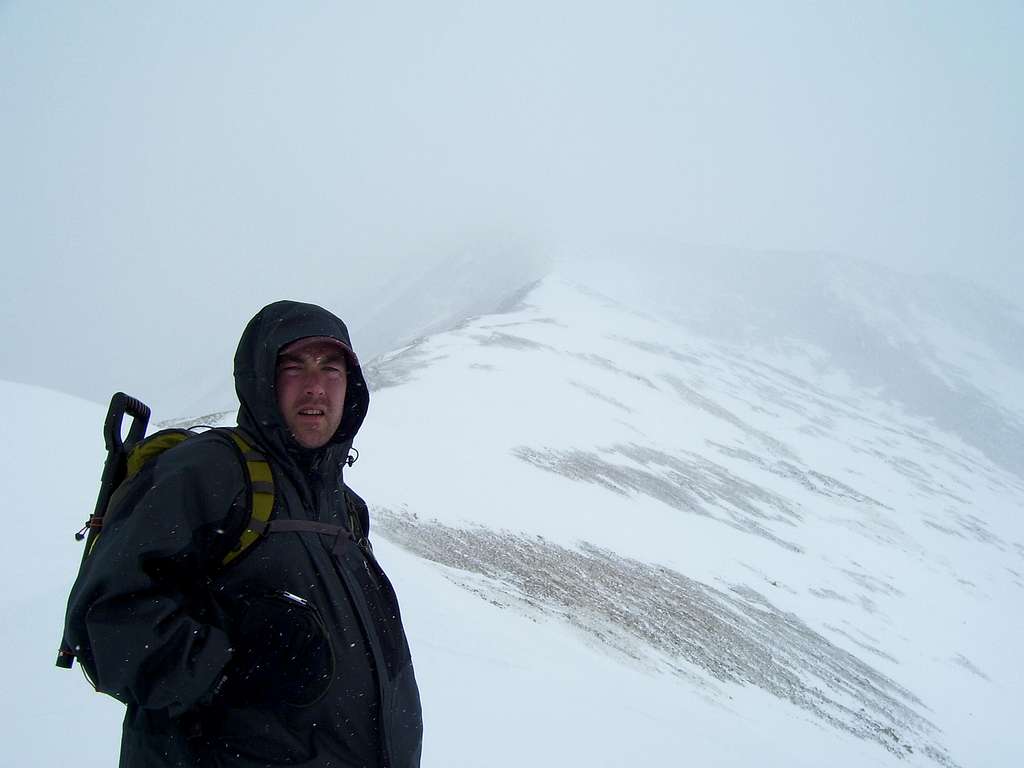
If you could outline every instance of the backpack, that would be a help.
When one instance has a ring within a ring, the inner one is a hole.
[[[226,566],[238,557],[258,540],[273,511],[275,492],[273,475],[269,463],[263,454],[254,447],[254,442],[241,429],[228,427],[206,428],[201,433],[194,428],[172,428],[159,431],[130,446],[125,454],[125,472],[107,507],[115,507],[117,490],[124,486],[165,452],[191,438],[210,430],[228,436],[238,452],[240,461],[244,464],[249,502],[249,520],[238,541],[222,559],[221,564]],[[83,562],[90,556],[102,532],[103,516],[96,519],[91,518],[86,527],[96,529],[96,533],[86,547]]]
[[[275,497],[274,477],[269,461],[258,449],[254,440],[238,427],[207,428],[199,432],[196,427],[167,429],[145,436],[151,409],[140,401],[119,392],[113,396],[104,425],[104,431],[107,453],[96,508],[75,538],[86,542],[79,570],[80,575],[101,534],[106,511],[116,505],[115,495],[166,451],[206,431],[214,431],[227,437],[237,450],[239,461],[244,464],[248,499],[248,521],[237,542],[221,559],[221,567],[229,565],[260,540],[266,530],[273,512]],[[364,541],[359,515],[361,500],[346,488],[345,493],[350,529],[354,537]],[[73,665],[76,653],[63,639],[56,661],[58,667],[70,669]],[[133,421],[128,436],[122,441],[121,426],[125,415],[132,415]]]

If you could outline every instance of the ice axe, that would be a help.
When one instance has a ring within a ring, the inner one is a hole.
[[[92,548],[95,539],[103,525],[103,519],[114,491],[123,480],[126,472],[126,461],[129,450],[144,438],[151,412],[150,408],[140,400],[129,396],[122,392],[117,392],[112,397],[104,423],[104,435],[106,455],[95,509],[82,528],[74,535],[77,541],[86,540],[80,567],[80,572]],[[56,663],[58,667],[70,669],[74,663],[75,653],[64,638],[58,653]],[[126,438],[122,439],[123,420],[126,414],[133,419]]]

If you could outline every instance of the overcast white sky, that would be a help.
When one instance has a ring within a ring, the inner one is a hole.
[[[941,271],[971,278],[1014,298],[1024,289],[1024,45],[1024,2],[726,2],[557,0],[394,2],[60,2],[0,0],[0,237],[3,350],[0,378],[38,382],[102,400],[132,366],[178,365],[198,347],[232,345],[246,319],[265,302],[286,296],[346,307],[342,314],[368,311],[382,287],[456,251],[582,253],[633,233],[690,243],[849,254],[908,271]]]

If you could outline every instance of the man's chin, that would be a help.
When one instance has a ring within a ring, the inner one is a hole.
[[[330,436],[318,430],[292,430],[293,437],[300,447],[307,449],[314,449],[321,448],[329,442]]]

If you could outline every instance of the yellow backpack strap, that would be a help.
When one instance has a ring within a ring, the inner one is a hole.
[[[255,448],[237,429],[226,430],[240,450],[246,466],[250,496],[250,519],[237,544],[222,560],[222,565],[227,565],[258,541],[266,530],[273,511],[275,492],[273,476],[270,466],[264,455]]]

